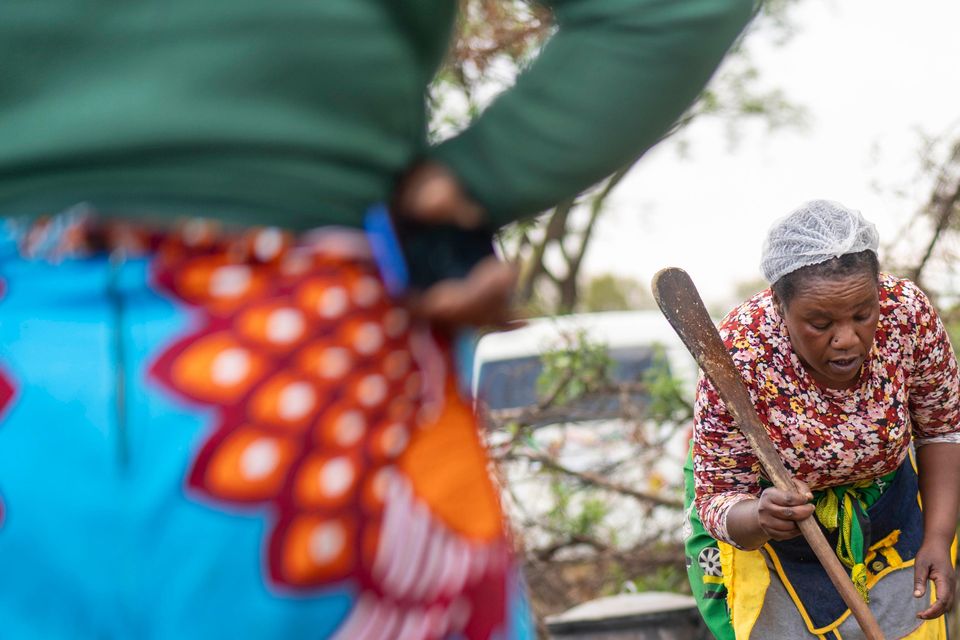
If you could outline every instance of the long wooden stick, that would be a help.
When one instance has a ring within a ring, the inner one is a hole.
[[[791,478],[758,416],[748,391],[736,367],[688,274],[681,269],[669,268],[657,273],[653,281],[653,291],[659,306],[705,374],[711,381],[775,486],[782,490],[795,493],[796,489]],[[874,616],[860,595],[812,516],[798,523],[800,530],[820,561],[831,581],[855,617],[868,640],[883,640],[884,636]]]

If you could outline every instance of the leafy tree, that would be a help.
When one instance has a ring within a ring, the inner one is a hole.
[[[512,83],[517,73],[531,60],[552,32],[551,15],[543,6],[519,0],[460,0],[458,35],[447,62],[431,91],[434,136],[441,138],[463,127],[492,100],[496,93]],[[501,247],[506,257],[523,265],[518,297],[521,304],[531,303],[539,312],[568,313],[577,308],[581,293],[583,262],[607,199],[639,160],[639,156],[592,188],[533,219],[510,227],[501,234]],[[734,132],[737,123],[750,119],[761,119],[772,128],[800,124],[804,112],[788,102],[779,90],[766,87],[744,43],[756,31],[772,32],[781,43],[792,34],[788,10],[797,0],[758,0],[755,20],[732,50],[725,64],[694,105],[663,138],[670,138],[698,117],[722,118]]]
[[[576,310],[586,312],[651,309],[657,308],[646,285],[633,278],[611,274],[603,274],[587,279],[582,289]]]

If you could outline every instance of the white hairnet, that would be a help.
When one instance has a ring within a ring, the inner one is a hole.
[[[785,217],[775,222],[769,231],[762,251],[761,270],[768,283],[773,284],[783,276],[803,267],[820,263],[843,255],[870,250],[876,254],[879,246],[879,236],[874,224],[868,221],[857,211],[849,209],[836,202],[825,200],[814,200],[806,203]]]

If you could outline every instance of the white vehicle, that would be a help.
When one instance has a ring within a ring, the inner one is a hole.
[[[605,345],[612,364],[611,376],[615,382],[639,382],[654,363],[655,353],[664,354],[671,374],[682,382],[685,399],[692,400],[697,371],[696,364],[660,311],[595,313],[535,319],[519,330],[486,335],[477,344],[473,368],[473,390],[483,411],[494,412],[529,407],[538,403],[537,381],[542,370],[541,355],[570,346],[570,338],[581,332],[590,343]],[[678,499],[689,424],[658,424],[643,420],[630,422],[614,417],[616,406],[598,406],[585,413],[575,410],[560,423],[539,422],[524,446],[536,453],[548,452],[567,469],[603,473],[607,479],[647,492]],[[510,493],[506,501],[513,511],[522,507],[527,516],[552,510],[555,498],[537,463],[524,463],[522,456],[505,466]],[[637,503],[627,498],[611,498],[610,521],[622,541],[648,532],[653,517],[659,526],[679,515],[674,511],[638,515]],[[647,459],[635,455],[648,442],[666,442],[660,454]],[[510,437],[505,433],[492,431],[487,435],[492,446],[500,445]],[[607,404],[618,402],[612,396]]]
[[[566,338],[582,330],[590,341],[605,345],[614,364],[613,377],[616,381],[636,380],[652,364],[657,345],[664,349],[671,372],[690,385],[691,394],[697,371],[695,363],[670,325],[659,311],[617,311],[532,319],[525,327],[517,330],[485,335],[477,344],[473,366],[473,394],[493,410],[528,406],[537,402],[536,381],[541,372],[540,359],[545,352],[563,347]]]

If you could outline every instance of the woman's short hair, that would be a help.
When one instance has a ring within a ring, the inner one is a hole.
[[[859,275],[871,277],[875,280],[879,280],[879,263],[877,255],[874,251],[869,249],[836,257],[819,263],[799,268],[780,277],[771,287],[784,306],[788,306],[791,300],[811,281],[821,279],[842,279]]]

